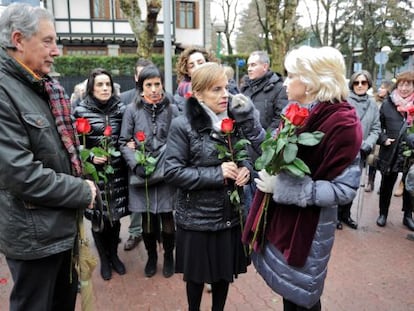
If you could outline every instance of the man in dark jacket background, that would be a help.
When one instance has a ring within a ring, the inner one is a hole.
[[[78,177],[82,174],[82,166],[77,152],[78,142],[70,115],[71,109],[69,99],[57,81],[49,77],[54,58],[59,55],[53,18],[46,9],[16,3],[8,6],[0,17],[0,133],[0,231],[0,252],[4,253],[13,279],[13,286],[10,298],[10,310],[74,310],[78,285],[73,257],[77,234],[77,220],[83,213],[83,209],[93,207],[96,191],[94,183]]]
[[[279,74],[275,73],[270,70],[270,60],[268,54],[264,51],[255,51],[250,54],[247,62],[248,70],[248,75],[244,80],[240,89],[241,93],[249,97],[253,102],[255,106],[260,112],[260,119],[262,127],[267,131],[276,129],[280,122],[280,115],[283,109],[288,103],[286,91],[283,85],[283,79]]]

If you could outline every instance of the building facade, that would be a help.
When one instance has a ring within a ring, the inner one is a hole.
[[[58,37],[58,43],[62,55],[109,55],[114,56],[127,53],[136,53],[137,41],[128,21],[120,8],[120,0],[22,0],[18,1],[8,0],[1,0],[0,4],[4,6],[14,2],[25,2],[35,5],[40,5],[48,9],[55,16],[55,26]],[[173,53],[177,53],[186,47],[192,45],[202,46],[210,48],[212,39],[212,24],[210,16],[210,6],[211,0],[169,0],[162,1],[163,5],[168,2],[171,22],[170,30]],[[157,18],[158,26],[158,34],[153,51],[162,53],[164,38],[164,28],[163,17],[165,8],[161,8]],[[141,22],[147,17],[146,0],[137,0],[141,9]]]

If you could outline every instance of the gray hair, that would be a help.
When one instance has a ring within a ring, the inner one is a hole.
[[[34,7],[28,4],[20,3],[12,3],[3,12],[0,17],[0,46],[5,48],[16,49],[11,40],[12,33],[15,31],[20,31],[25,38],[30,38],[38,32],[39,22],[43,20],[55,21],[51,13],[45,9],[40,7]]]
[[[298,75],[301,81],[307,86],[308,94],[315,100],[322,102],[332,102],[341,101],[347,98],[349,92],[347,83],[345,77],[345,64],[343,55],[336,49],[328,46],[317,48],[306,46],[302,46],[289,52],[285,59],[285,67],[288,73]]]
[[[371,74],[366,70],[361,70],[352,74],[349,81],[349,89],[352,90],[353,90],[353,83],[359,76],[363,76],[367,79],[369,88],[371,88],[373,84],[373,82]]]
[[[270,59],[268,53],[265,51],[253,51],[252,53],[251,51],[250,57],[255,55],[259,56],[259,61],[262,63],[266,64],[270,64]]]

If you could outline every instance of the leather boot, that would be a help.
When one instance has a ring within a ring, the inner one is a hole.
[[[158,260],[157,251],[157,242],[156,237],[154,233],[143,233],[142,235],[146,250],[147,250],[148,258],[144,271],[146,277],[151,277],[156,274],[157,268],[157,258]]]
[[[376,222],[378,226],[383,227],[386,225],[387,217],[385,214],[380,214],[379,217],[378,217]]]
[[[101,276],[104,280],[110,280],[112,277],[112,272],[108,254],[109,254],[108,244],[105,240],[105,236],[103,233],[99,233],[92,230],[92,235],[94,239],[95,245],[99,256],[101,268],[100,270]]]
[[[405,211],[404,214],[403,221],[403,225],[405,225],[409,230],[414,231],[414,222],[412,218],[412,212],[410,211]]]
[[[112,223],[112,227],[110,228],[109,237],[109,258],[113,269],[120,275],[124,275],[126,272],[125,266],[119,258],[118,255],[118,250],[120,226],[120,222],[118,221],[113,221]]]
[[[174,267],[174,254],[173,254],[175,243],[175,234],[173,233],[168,233],[162,232],[162,238],[163,242],[164,254],[163,273],[164,277],[168,278],[172,276],[173,275],[175,270]]]

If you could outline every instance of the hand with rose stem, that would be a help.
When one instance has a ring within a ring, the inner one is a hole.
[[[106,163],[108,159],[106,156],[98,157],[99,156],[94,156],[92,161],[94,164],[101,165]]]
[[[239,186],[243,186],[248,182],[250,178],[250,174],[249,170],[245,167],[237,167],[237,165],[233,162],[223,162],[221,165],[222,170],[224,179],[228,178],[236,181],[236,185]]]

